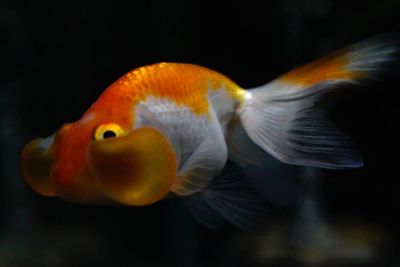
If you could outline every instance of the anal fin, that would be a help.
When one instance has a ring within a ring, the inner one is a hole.
[[[251,231],[256,230],[266,222],[265,218],[268,212],[268,206],[267,201],[263,198],[253,189],[239,169],[234,163],[228,163],[221,175],[215,178],[206,190],[191,196],[186,200],[192,202],[192,207],[189,206],[192,210],[197,207],[205,207],[210,208],[229,222],[242,230]],[[208,216],[199,220],[209,226],[212,221],[211,227],[216,221],[215,214],[209,212],[200,214],[203,216]],[[202,212],[198,208],[195,212]],[[198,202],[194,206],[193,202]]]

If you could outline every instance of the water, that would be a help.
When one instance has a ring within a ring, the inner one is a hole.
[[[109,2],[51,1],[31,2],[21,1],[0,1],[0,176],[0,266],[14,267],[33,266],[308,266],[368,266],[397,266],[399,247],[397,210],[399,201],[397,171],[399,144],[398,120],[397,79],[392,78],[373,86],[367,91],[348,96],[338,105],[334,102],[330,117],[358,142],[364,155],[366,168],[347,172],[317,171],[307,178],[303,168],[296,168],[292,183],[278,182],[279,177],[267,178],[269,189],[264,191],[272,204],[270,228],[266,236],[257,236],[242,232],[228,225],[219,231],[209,230],[198,223],[178,200],[171,200],[143,208],[83,206],[37,195],[25,185],[19,169],[19,154],[24,142],[39,136],[47,136],[65,122],[76,120],[96,98],[103,89],[122,74],[135,67],[159,61],[173,61],[197,63],[223,72],[245,88],[260,85],[288,70],[342,46],[382,32],[399,31],[398,15],[400,8],[398,1],[365,1],[361,3],[339,3],[332,1],[271,1],[266,8],[263,3],[238,2],[229,4],[174,0],[164,4],[153,1]]]

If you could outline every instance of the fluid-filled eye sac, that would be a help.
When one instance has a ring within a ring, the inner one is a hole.
[[[88,143],[82,149],[83,160],[77,160],[78,148],[73,149],[74,138],[67,139],[73,134],[79,131],[70,125],[68,129],[62,128],[56,138],[36,139],[30,142],[24,147],[21,157],[21,162],[23,174],[28,184],[37,192],[46,196],[59,196],[64,199],[76,202],[90,204],[98,204],[117,203],[136,206],[140,206],[150,204],[160,200],[168,194],[175,180],[177,169],[177,162],[175,152],[168,139],[156,128],[144,127],[123,135],[94,141],[89,138]]]
[[[177,169],[177,165],[176,156],[171,144],[161,132],[153,128],[145,127],[134,131],[127,135],[116,138],[111,138],[96,142],[91,143],[88,152],[88,159],[89,171],[93,175],[100,190],[111,199],[122,204],[138,206],[150,204],[160,200],[168,193],[175,180]]]
[[[22,171],[25,178],[27,182],[31,187],[32,189],[41,194],[47,196],[53,196],[57,195],[54,183],[50,176],[50,170],[52,166],[53,162],[52,150],[51,146],[53,142],[53,135],[45,139],[35,139],[28,143],[24,148],[21,155],[21,159]]]

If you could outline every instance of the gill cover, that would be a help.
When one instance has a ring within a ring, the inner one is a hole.
[[[100,191],[104,193],[107,197],[122,204],[138,206],[150,204],[162,199],[169,191],[175,180],[177,169],[177,162],[175,153],[172,146],[165,136],[157,129],[149,127],[142,127],[126,135],[119,136],[118,138],[109,138],[91,143],[88,149],[88,165],[89,171],[94,177]]]

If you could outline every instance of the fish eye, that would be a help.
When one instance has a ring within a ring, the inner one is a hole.
[[[108,131],[103,132],[103,139],[114,137],[118,136],[117,135],[114,131],[110,130],[106,130]]]
[[[95,131],[94,138],[96,141],[101,140],[103,140],[107,138],[111,138],[120,136],[124,132],[120,126],[116,124],[112,123],[107,123],[109,124],[103,124],[97,127]]]

